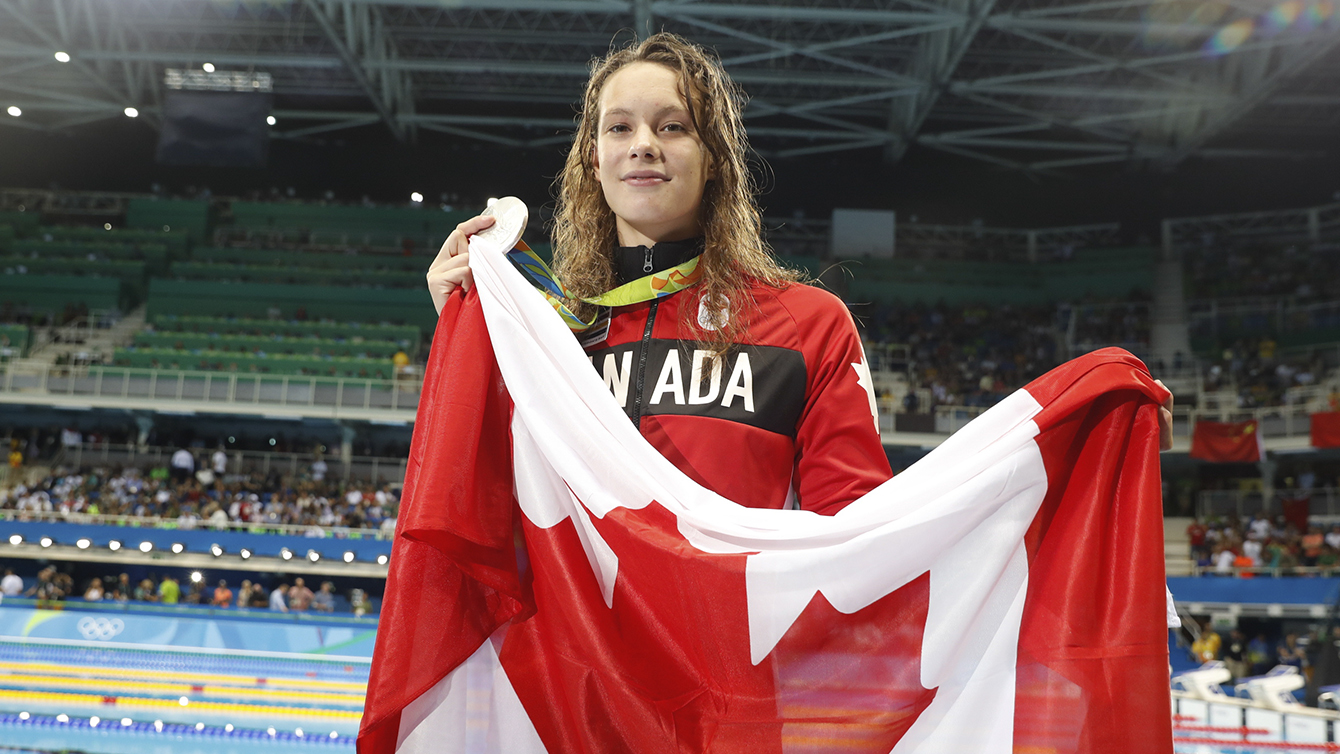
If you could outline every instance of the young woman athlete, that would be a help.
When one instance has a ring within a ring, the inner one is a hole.
[[[878,433],[873,386],[854,322],[840,299],[797,280],[797,274],[776,264],[761,237],[761,219],[746,161],[747,143],[741,116],[743,97],[715,59],[698,46],[672,34],[658,34],[607,56],[593,67],[566,165],[560,177],[554,237],[555,273],[573,295],[588,299],[649,276],[693,282],[679,292],[601,311],[590,303],[572,302],[582,318],[601,317],[580,339],[599,374],[644,437],[688,476],[736,503],[753,507],[795,507],[832,514],[892,476]],[[454,291],[472,287],[467,238],[494,223],[482,215],[460,224],[447,240],[426,277],[437,310]]]

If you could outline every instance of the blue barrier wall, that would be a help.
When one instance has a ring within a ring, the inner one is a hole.
[[[1168,586],[1177,602],[1208,602],[1254,604],[1335,604],[1340,595],[1340,578],[1257,578],[1251,579],[1216,577],[1168,577]]]
[[[0,522],[0,549],[10,535],[19,534],[27,541],[35,542],[44,536],[50,537],[59,545],[74,545],[81,537],[90,539],[94,547],[105,548],[111,540],[119,540],[125,548],[134,549],[143,541],[152,542],[156,551],[169,552],[172,543],[182,543],[187,551],[208,553],[212,544],[219,544],[227,553],[236,554],[243,546],[257,555],[277,557],[282,547],[287,547],[298,557],[303,557],[309,549],[317,550],[323,558],[340,559],[345,551],[353,551],[357,561],[374,562],[378,555],[390,555],[392,542],[387,540],[352,538],[321,538],[276,534],[257,534],[234,531],[215,531],[203,527],[195,529],[167,529],[51,522]]]
[[[132,610],[119,611],[66,609],[50,610],[0,605],[0,641],[23,638],[127,645],[281,652],[371,658],[377,627],[369,624],[329,622],[318,624],[282,618],[271,620],[263,613],[249,617],[238,613],[227,616],[199,616],[185,609],[178,614],[149,613]]]

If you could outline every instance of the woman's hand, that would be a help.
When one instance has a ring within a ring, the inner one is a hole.
[[[430,266],[426,279],[435,308],[439,314],[444,306],[449,295],[459,286],[468,292],[473,284],[473,276],[469,264],[469,237],[491,226],[495,221],[493,217],[480,215],[470,219],[457,225],[456,229],[448,236],[437,256]]]
[[[1159,410],[1159,423],[1160,451],[1166,451],[1172,448],[1173,442],[1172,411],[1174,400],[1170,392],[1169,396]],[[1162,380],[1155,380],[1156,384],[1167,389]]]

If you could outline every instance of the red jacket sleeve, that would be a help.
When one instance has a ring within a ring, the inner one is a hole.
[[[830,516],[893,476],[878,433],[873,385],[855,324],[844,304],[831,294],[808,286],[793,286],[781,298],[796,322],[807,367],[806,403],[796,433],[795,486],[801,508]]]

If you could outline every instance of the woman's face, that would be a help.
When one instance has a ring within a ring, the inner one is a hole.
[[[615,214],[620,245],[631,246],[689,238],[699,234],[699,210],[706,182],[714,177],[709,156],[693,127],[685,99],[680,95],[678,75],[667,66],[640,61],[620,69],[606,80],[599,101],[599,121],[594,161],[607,203]]]

